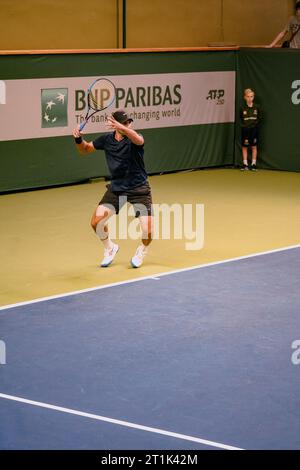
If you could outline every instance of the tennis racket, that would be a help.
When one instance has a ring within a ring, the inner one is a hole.
[[[82,131],[85,126],[90,118],[95,114],[100,111],[106,109],[112,105],[115,100],[116,96],[116,90],[115,86],[109,79],[105,78],[99,78],[94,81],[89,87],[87,91],[87,99],[88,107],[86,115],[84,120],[81,124],[79,130]]]

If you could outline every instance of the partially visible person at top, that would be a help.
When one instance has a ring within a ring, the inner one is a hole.
[[[244,90],[244,97],[245,103],[240,112],[241,124],[242,152],[243,163],[242,170],[249,170],[248,161],[248,148],[251,148],[251,164],[250,168],[252,171],[256,171],[257,157],[258,131],[258,125],[261,119],[261,114],[260,107],[256,104],[254,102],[255,93],[252,89],[248,88]]]
[[[107,267],[111,264],[120,247],[110,239],[107,222],[113,214],[118,214],[120,209],[127,201],[134,206],[136,216],[139,220],[142,233],[142,239],[131,261],[132,267],[137,268],[141,266],[152,238],[153,217],[152,212],[152,197],[144,162],[144,138],[131,127],[133,121],[124,110],[118,109],[107,119],[107,125],[112,132],[101,135],[93,141],[88,142],[83,139],[78,126],[73,132],[78,151],[82,154],[88,154],[103,149],[111,176],[111,183],[106,186],[107,190],[101,199],[92,216],[91,225],[93,229],[99,237],[104,247],[104,256],[100,266]]]
[[[284,47],[288,47],[296,49],[300,48],[300,0],[295,5],[295,14],[289,18],[288,22],[284,29],[277,35],[270,45],[266,47],[273,48],[286,37],[287,41],[284,42],[289,44]]]

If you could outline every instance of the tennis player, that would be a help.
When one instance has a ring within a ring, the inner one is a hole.
[[[77,148],[80,154],[88,154],[100,150],[104,150],[108,167],[111,175],[111,183],[106,186],[107,190],[100,201],[92,216],[91,225],[103,244],[104,248],[104,256],[100,266],[107,267],[111,264],[120,247],[110,239],[107,224],[108,219],[114,214],[118,214],[121,208],[127,201],[134,206],[135,214],[139,218],[142,234],[142,240],[131,260],[131,264],[135,269],[141,266],[152,238],[151,234],[153,221],[152,210],[152,197],[144,162],[144,138],[132,128],[132,120],[124,110],[118,109],[108,119],[107,127],[112,131],[102,135],[89,143],[83,139],[78,126],[73,132]]]

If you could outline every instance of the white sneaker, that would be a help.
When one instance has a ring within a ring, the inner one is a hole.
[[[112,248],[104,250],[104,256],[102,261],[100,265],[102,267],[108,267],[112,262],[115,256],[119,250],[119,246],[117,244],[113,244]]]
[[[147,252],[143,245],[138,247],[135,254],[132,258],[131,260],[131,264],[133,268],[137,268],[141,266],[143,262],[145,256]]]

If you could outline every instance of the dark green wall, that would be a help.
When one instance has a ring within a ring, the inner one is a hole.
[[[255,49],[245,48],[238,51],[236,114],[237,118],[236,135],[236,144],[235,161],[238,165],[241,161],[240,129],[238,112],[243,100],[243,89],[252,88],[255,92],[257,102],[261,105],[263,119],[259,131],[258,163],[262,168],[295,171],[300,171],[300,146],[299,142],[300,104],[292,103],[292,94],[298,90],[291,88],[294,81],[299,80],[298,88],[300,91],[300,50],[292,49]]]

